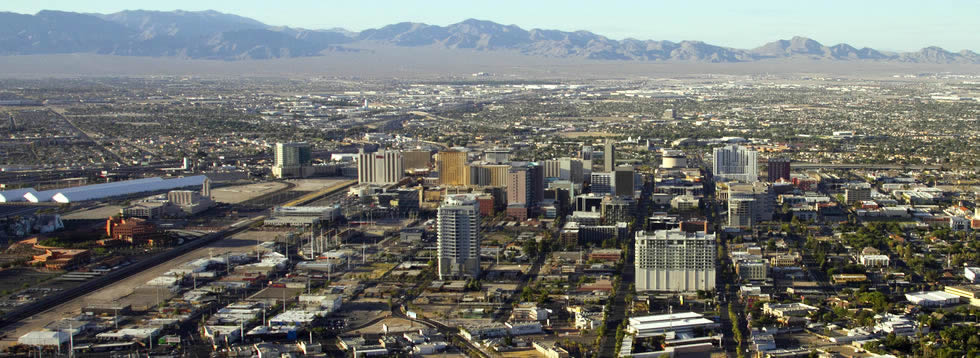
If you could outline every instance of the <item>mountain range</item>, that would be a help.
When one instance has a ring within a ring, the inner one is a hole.
[[[510,51],[532,56],[632,61],[680,61],[721,63],[757,61],[771,59],[800,59],[838,61],[858,60],[939,64],[962,63],[980,64],[980,54],[967,50],[951,52],[938,47],[927,47],[915,52],[896,53],[842,44],[827,46],[803,36],[774,41],[752,49],[739,49],[708,44],[700,41],[682,41],[678,42],[630,39],[616,40],[587,31],[526,30],[516,26],[472,19],[445,26],[406,22],[355,32],[339,29],[317,30],[271,26],[250,18],[213,11],[192,12],[179,10],[170,12],[130,10],[109,14],[91,14],[45,10],[34,15],[0,12],[0,55],[87,53],[115,55],[230,60],[324,56],[337,51],[359,51],[375,46],[428,47],[482,51]]]

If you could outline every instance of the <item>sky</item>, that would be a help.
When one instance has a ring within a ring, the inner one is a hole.
[[[0,11],[32,14],[44,9],[80,12],[108,13],[130,9],[171,11],[178,9],[191,11],[214,10],[253,18],[270,25],[322,29],[340,27],[355,31],[406,21],[445,25],[472,18],[516,25],[526,29],[586,30],[615,39],[632,38],[644,40],[698,40],[717,45],[740,48],[753,48],[771,41],[799,36],[810,37],[828,46],[840,43],[891,51],[914,51],[927,46],[939,46],[951,51],[966,49],[980,51],[980,0],[828,0],[808,1],[786,0],[637,0],[633,1],[527,0],[478,1],[474,0],[318,0],[176,0],[158,1],[122,0],[2,0]]]

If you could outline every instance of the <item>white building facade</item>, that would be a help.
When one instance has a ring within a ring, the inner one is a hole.
[[[715,288],[716,280],[716,248],[715,235],[702,232],[691,233],[676,229],[655,231],[651,234],[641,231],[636,233],[635,251],[636,255],[635,270],[635,286],[637,291],[690,292],[700,290],[711,290]]]
[[[477,278],[480,274],[480,222],[479,203],[476,196],[471,194],[448,195],[438,209],[437,226],[438,241],[437,250],[439,276],[440,280],[466,277]]]

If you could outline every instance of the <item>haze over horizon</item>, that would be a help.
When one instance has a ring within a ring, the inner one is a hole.
[[[906,1],[867,1],[857,2],[827,1],[802,9],[796,4],[770,0],[734,4],[723,1],[702,1],[695,3],[643,3],[620,1],[592,5],[574,6],[552,0],[529,3],[510,1],[490,3],[461,3],[439,0],[420,5],[393,1],[377,1],[369,4],[351,3],[324,3],[312,1],[291,1],[289,5],[249,3],[233,1],[197,1],[177,0],[166,2],[108,0],[82,3],[63,0],[38,1],[12,0],[5,3],[4,11],[32,14],[42,10],[53,10],[92,13],[111,13],[125,10],[186,11],[211,10],[253,18],[269,25],[317,29],[343,28],[354,32],[401,22],[419,22],[443,26],[473,18],[531,29],[536,28],[568,31],[587,30],[613,39],[666,40],[672,41],[695,40],[735,48],[751,48],[776,38],[809,37],[826,44],[848,43],[857,47],[869,47],[891,51],[913,51],[933,45],[950,50],[980,50],[980,40],[974,35],[980,3],[958,0],[940,1],[929,3]],[[889,9],[887,14],[880,13],[883,8]]]

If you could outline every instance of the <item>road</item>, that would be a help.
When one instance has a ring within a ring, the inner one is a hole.
[[[631,303],[626,301],[626,296],[633,293],[629,286],[635,282],[635,253],[633,249],[635,242],[635,234],[644,223],[647,212],[647,206],[650,202],[649,198],[652,191],[652,182],[651,185],[644,185],[643,191],[634,214],[634,223],[625,241],[627,249],[625,253],[621,274],[618,281],[619,285],[615,289],[615,295],[611,297],[612,303],[606,320],[604,324],[607,332],[601,339],[599,347],[599,356],[605,358],[612,358],[616,356],[616,349],[620,343],[615,335],[616,330],[628,317],[628,310]]]
[[[494,320],[498,322],[505,322],[509,319],[513,309],[514,303],[520,296],[524,289],[532,280],[536,276],[549,254],[550,253],[542,252],[538,256],[526,275],[524,275],[512,295],[504,302],[494,315]]]

